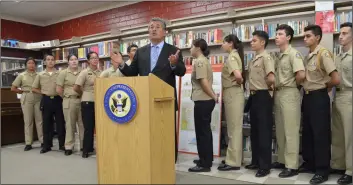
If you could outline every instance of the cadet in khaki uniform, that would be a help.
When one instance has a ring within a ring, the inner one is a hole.
[[[244,95],[244,91],[245,75],[242,75],[244,68],[244,54],[242,42],[234,35],[229,35],[224,38],[222,49],[228,53],[229,53],[228,60],[224,64],[222,70],[222,79],[223,97],[225,112],[227,127],[228,136],[229,140],[225,162],[225,164],[221,164],[218,168],[218,170],[222,171],[239,170],[242,162],[243,156],[242,158],[243,149],[242,145],[243,139],[242,131],[243,125],[243,119],[244,101],[245,103]]]
[[[79,129],[80,146],[82,150],[83,144],[84,129],[83,125],[81,111],[81,104],[80,95],[75,92],[73,88],[77,78],[81,71],[78,67],[78,58],[73,54],[68,55],[68,65],[69,65],[67,69],[61,71],[57,79],[57,93],[63,97],[63,111],[65,119],[66,125],[65,149],[65,155],[71,155],[75,143],[75,139],[76,123]]]
[[[213,74],[211,66],[206,56],[208,56],[209,52],[208,48],[207,43],[203,38],[195,40],[191,49],[191,55],[196,58],[195,62],[193,64],[193,69],[191,78],[192,86],[192,92],[191,99],[195,102],[194,109],[194,115],[195,129],[199,159],[195,167],[190,168],[188,172],[208,172],[211,170],[213,158],[213,140],[211,128],[211,124],[212,112],[215,106],[215,104],[218,100],[217,96],[212,89],[213,79]]]
[[[325,182],[328,178],[330,166],[331,135],[330,130],[330,123],[331,119],[330,112],[330,99],[328,93],[328,89],[340,83],[338,74],[330,52],[326,49],[319,45],[322,37],[322,31],[319,25],[310,25],[305,28],[304,41],[307,47],[310,48],[310,54],[305,59],[306,77],[303,83],[304,93],[302,105],[303,109],[302,150],[302,155],[304,162],[298,172],[303,172],[308,170],[315,171],[315,175],[310,181],[311,184],[317,184]]]
[[[112,66],[109,68],[103,71],[100,75],[100,77],[106,78],[109,77],[124,77],[124,76],[120,71],[118,68],[119,68],[119,63],[113,60],[111,62]],[[119,51],[118,56],[119,54],[119,60],[123,61],[122,55]],[[129,63],[128,65],[130,65]]]
[[[91,52],[87,54],[87,58],[89,63],[89,67],[85,70],[81,71],[75,83],[74,89],[78,94],[82,95],[81,102],[82,119],[84,126],[84,133],[83,150],[82,157],[85,158],[89,157],[89,152],[93,152],[94,138],[95,120],[94,97],[94,84],[95,78],[99,77],[101,72],[98,68],[99,58],[97,52]]]
[[[340,26],[340,35],[339,40],[340,44],[343,48],[343,52],[336,57],[335,60],[336,66],[341,78],[341,83],[336,89],[336,95],[333,104],[332,117],[333,115],[331,128],[332,132],[332,149],[331,168],[340,171],[345,174],[337,181],[338,184],[343,185],[352,183],[352,113],[352,39],[352,23],[347,22]]]
[[[34,58],[30,57],[26,59],[26,64],[27,70],[17,76],[15,80],[12,84],[11,91],[21,94],[21,105],[23,113],[24,120],[25,142],[26,145],[24,150],[27,151],[32,149],[33,135],[33,120],[35,120],[36,127],[37,131],[38,140],[43,146],[43,130],[42,126],[43,124],[42,119],[42,115],[40,109],[40,105],[41,95],[32,92],[32,85],[37,75],[36,71],[36,64]]]
[[[301,120],[301,106],[300,93],[297,87],[301,84],[305,77],[305,70],[302,56],[296,49],[292,48],[290,44],[294,34],[294,30],[289,25],[283,24],[276,28],[276,44],[280,49],[280,55],[278,59],[276,59],[276,71],[275,75],[276,79],[274,101],[276,131],[276,135],[278,146],[278,161],[271,165],[274,168],[285,168],[279,175],[280,178],[290,177],[298,174],[297,170],[299,166],[299,145],[300,137],[299,133]]]
[[[52,137],[53,132],[53,128],[54,122],[53,116],[55,117],[56,129],[58,133],[59,147],[60,150],[65,150],[64,146],[65,140],[65,124],[63,112],[62,107],[62,98],[57,94],[56,89],[56,83],[57,77],[59,73],[54,67],[55,61],[53,55],[47,55],[44,57],[46,65],[46,69],[37,75],[32,86],[34,92],[39,93],[37,94],[42,94],[42,98],[43,124],[43,141],[44,139],[43,147],[40,153],[45,153],[51,151],[52,143],[53,135]]]
[[[131,44],[127,49],[128,57],[129,55],[129,60],[125,62],[127,65],[130,65],[133,60],[135,54],[138,48],[138,46],[134,44]]]
[[[253,34],[253,38],[251,42],[251,49],[256,52],[256,56],[249,64],[249,78],[250,96],[248,101],[250,104],[251,143],[252,153],[252,160],[251,164],[246,166],[247,169],[258,169],[255,177],[263,177],[270,174],[272,154],[272,140],[273,118],[272,113],[273,107],[273,100],[269,90],[275,81],[274,72],[274,62],[265,49],[268,43],[269,38],[267,33],[263,31],[255,31]]]

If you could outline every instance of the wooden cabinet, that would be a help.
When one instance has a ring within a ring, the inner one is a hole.
[[[22,111],[20,101],[16,96],[16,93],[11,92],[9,88],[1,88],[1,146],[5,145],[18,143],[22,143],[25,141],[24,136],[24,123]],[[35,142],[37,139],[37,134],[35,128],[35,124],[34,126],[33,137]]]

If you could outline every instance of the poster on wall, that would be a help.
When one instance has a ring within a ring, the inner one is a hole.
[[[193,154],[197,154],[196,136],[195,132],[194,117],[194,103],[191,99],[192,87],[191,83],[191,79],[192,65],[187,65],[187,71],[185,75],[181,78],[180,103],[179,133],[179,152],[189,153]],[[220,145],[221,123],[221,103],[217,103],[212,113],[211,127],[213,139],[213,153],[216,157],[220,155]],[[222,90],[221,81],[221,70],[222,64],[212,65],[213,73],[213,83],[212,87],[215,92],[219,97],[219,102],[222,102],[221,97]]]
[[[327,11],[322,11],[316,12],[315,19],[315,24],[320,26],[322,30],[323,33],[333,33],[334,31],[334,25],[335,17],[334,10],[329,10]]]

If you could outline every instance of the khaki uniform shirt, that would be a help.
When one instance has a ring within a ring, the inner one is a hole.
[[[64,90],[63,93],[63,97],[69,98],[71,96],[79,96],[79,94],[75,91],[73,89],[75,83],[77,78],[81,71],[81,69],[77,69],[79,70],[75,72],[72,72],[68,67],[67,69],[60,71],[60,72],[57,79],[57,85],[61,86]]]
[[[240,57],[237,51],[236,50],[232,50],[228,57],[227,61],[223,64],[222,72],[221,77],[222,75],[222,86],[223,88],[227,88],[233,86],[242,86],[235,81],[235,77],[233,73],[234,70],[240,70],[238,71],[242,72],[242,62]]]
[[[352,47],[348,52],[337,55],[335,62],[337,70],[339,73],[341,79],[338,87],[342,88],[340,89],[348,88],[352,88]]]
[[[58,95],[56,91],[56,81],[59,74],[59,73],[55,68],[50,76],[50,73],[45,70],[39,73],[36,77],[32,86],[33,88],[37,88],[41,90],[42,94],[49,96],[56,96]]]
[[[250,90],[264,90],[268,89],[268,86],[265,80],[268,74],[272,72],[273,73],[275,72],[274,67],[274,62],[270,55],[265,51],[260,54],[256,55],[254,59],[250,62],[248,67],[249,71],[249,84]]]
[[[275,86],[278,87],[293,87],[293,88],[297,87],[296,79],[296,75],[295,73],[299,71],[305,71],[303,59],[302,55],[295,49],[290,46],[284,51],[284,52],[280,54],[279,58],[276,61],[276,75],[275,73],[276,81]]]
[[[318,56],[320,48],[324,48],[322,46],[318,45],[313,52],[308,55],[305,59],[304,63],[306,68],[306,77],[303,83],[303,88],[308,91],[316,90],[326,88],[326,83],[329,82],[330,78],[329,74],[337,69],[334,62],[331,56],[330,55],[328,50],[324,50],[321,54],[321,56]],[[319,70],[318,65],[317,67],[318,57],[321,57],[320,68]]]
[[[16,78],[12,84],[12,85],[16,87],[21,88],[22,91],[27,92],[31,92],[32,90],[32,86],[35,79],[38,74],[35,72],[31,73],[27,71],[20,73]]]
[[[103,71],[100,75],[100,77],[106,78],[109,77],[124,77],[124,76],[119,69],[115,70],[114,71],[114,67],[111,67]]]
[[[82,101],[94,102],[94,84],[95,78],[99,77],[99,76],[101,72],[98,68],[94,71],[89,67],[84,70],[80,72],[76,81],[75,84],[81,86],[83,92],[81,100]]]
[[[21,94],[21,104],[23,100],[24,102],[26,98],[25,97],[27,94],[32,92],[32,86],[35,79],[38,74],[36,72],[32,73],[31,73],[27,71],[20,73],[16,78],[12,84],[14,86],[21,89],[23,92],[22,96]],[[34,101],[38,102],[41,98],[41,95],[36,93],[33,93]]]
[[[210,64],[208,60],[205,56],[202,55],[197,58],[193,64],[193,68],[191,78],[192,88],[192,92],[191,99],[194,101],[209,100],[213,98],[209,96],[202,90],[200,79],[204,79],[203,78],[207,79],[210,86],[212,89],[213,79],[213,72]]]

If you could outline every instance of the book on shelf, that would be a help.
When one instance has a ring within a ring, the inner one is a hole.
[[[237,27],[232,29],[232,34],[234,34],[238,36],[238,38],[244,42],[246,41],[250,41],[252,38],[252,33],[257,30],[259,30],[267,32],[269,36],[269,38],[275,38],[276,34],[276,28],[281,24],[287,24],[293,28],[294,32],[294,36],[304,35],[304,28],[309,25],[309,22],[306,20],[301,21],[297,20],[299,21],[290,21],[281,23],[271,24],[262,24],[246,25],[242,24]]]
[[[219,29],[209,29],[211,30],[203,31],[197,31],[199,32],[189,31],[181,33],[173,34],[174,39],[168,38],[168,42],[170,42],[172,40],[174,41],[173,44],[174,45],[179,48],[186,48],[191,47],[194,40],[199,39],[203,39],[210,45],[215,44],[219,44],[223,42],[223,30]]]
[[[346,12],[336,13],[335,16],[334,30],[335,32],[339,32],[340,30],[340,25],[346,22],[351,22],[352,24],[352,11],[350,11]]]
[[[218,64],[222,64],[227,60],[228,56],[229,55],[212,55],[207,57],[209,61],[209,62],[211,65]],[[194,64],[193,63],[194,58],[189,56],[187,56],[183,58],[184,64],[187,66]]]

